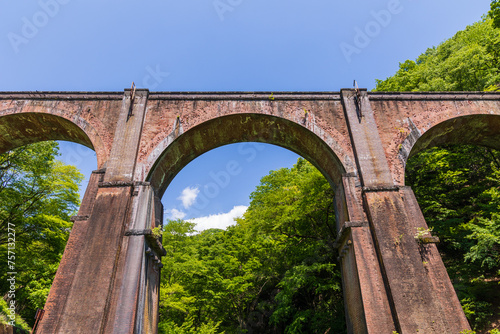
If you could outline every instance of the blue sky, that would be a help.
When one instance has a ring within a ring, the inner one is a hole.
[[[383,79],[393,74],[406,59],[414,59],[429,47],[436,45],[478,20],[489,10],[489,0],[432,1],[428,0],[339,1],[315,0],[210,0],[98,1],[56,0],[26,1],[0,0],[0,91],[122,91],[134,81],[138,87],[158,91],[335,91],[352,86],[354,78],[362,88],[374,89],[375,79]],[[167,217],[199,218],[200,226],[222,226],[244,211],[249,202],[248,196],[268,170],[292,166],[298,158],[295,154],[277,147],[263,144],[235,144],[209,152],[189,164],[174,180],[163,198]],[[87,176],[96,166],[94,152],[75,144],[61,143],[62,160],[77,165]]]

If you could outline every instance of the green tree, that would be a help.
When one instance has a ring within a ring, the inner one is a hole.
[[[406,172],[406,183],[410,185],[416,194],[425,217],[441,240],[440,249],[454,258],[462,264],[464,258],[475,265],[474,269],[471,273],[472,267],[467,268],[469,273],[476,277],[488,272],[493,276],[500,267],[498,224],[497,224],[500,199],[498,172],[499,174],[500,153],[489,148],[464,145],[462,146],[436,147],[425,151],[409,160]]]
[[[230,227],[226,231],[214,229],[204,231],[198,234],[194,234],[193,223],[177,220],[166,223],[163,238],[168,259],[162,271],[160,310],[162,321],[164,327],[182,329],[186,332],[193,330],[199,330],[211,324],[222,328],[227,332],[231,333],[240,328],[246,328],[248,320],[248,309],[254,300],[258,298],[259,292],[266,283],[262,281],[266,276],[259,276],[259,271],[262,266],[260,261],[262,257],[259,251],[259,241],[248,239],[243,229],[238,227]]]
[[[500,266],[500,238],[498,216],[500,192],[498,176],[500,153],[489,148],[464,145],[437,147],[424,151],[408,160],[406,172],[406,184],[412,186],[427,222],[441,241],[438,246],[465,312],[475,329],[483,328],[494,314],[493,306],[500,297],[496,280]]]
[[[451,38],[445,41],[436,47],[430,48],[415,60],[410,60],[400,63],[400,67],[396,74],[384,80],[377,80],[375,91],[481,91],[487,89],[493,90],[500,81],[500,31],[492,27],[493,20],[485,17],[483,20],[467,27],[464,31],[459,31]]]
[[[277,254],[280,266],[280,280],[277,286],[278,290],[275,299],[276,305],[270,321],[287,333],[323,333],[329,330],[339,334],[345,330],[344,315],[341,288],[340,270],[336,258],[337,254],[334,245],[336,234],[334,204],[334,194],[329,184],[320,172],[304,159],[299,159],[296,165],[290,169],[285,168],[275,171],[261,179],[261,183],[251,195],[251,204],[243,219],[238,222],[255,233],[267,235],[280,243],[283,250]]]
[[[195,234],[192,223],[180,221],[169,221],[165,226],[163,241],[168,254],[166,264],[162,273],[162,292],[160,305],[162,318],[160,327],[166,332],[190,333],[209,328],[215,332],[236,333],[247,332],[260,333],[324,333],[328,331],[338,333],[345,331],[339,267],[336,263],[336,251],[333,246],[335,238],[335,216],[333,210],[333,193],[325,178],[311,164],[300,158],[293,168],[274,171],[262,179],[260,184],[251,196],[251,204],[243,218],[237,220],[237,224],[223,231],[214,229]]]
[[[15,250],[16,294],[17,311],[32,325],[35,309],[43,307],[62,255],[72,224],[69,217],[77,211],[79,203],[78,187],[84,176],[74,167],[66,165],[56,159],[58,152],[58,145],[54,142],[42,142],[16,149],[0,155],[0,258],[0,290],[4,296],[9,289],[6,279],[7,272],[14,271],[9,269],[7,260],[9,229],[15,228]]]
[[[493,19],[493,27],[498,28],[500,28],[500,1],[498,0],[492,0],[490,6],[489,16]]]

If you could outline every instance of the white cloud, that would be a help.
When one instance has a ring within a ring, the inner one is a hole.
[[[201,231],[212,228],[226,229],[227,227],[235,224],[234,219],[242,216],[246,211],[248,207],[246,206],[235,206],[230,212],[213,215],[191,219],[188,221],[195,223],[196,225],[195,229],[198,231]]]
[[[192,205],[193,205],[200,191],[197,187],[194,188],[188,187],[182,191],[181,195],[177,199],[181,200],[185,209],[187,209]]]
[[[175,220],[178,219],[183,219],[186,215],[186,213],[182,211],[178,210],[174,208],[175,209],[167,210],[165,211],[170,214],[169,217],[169,219]]]

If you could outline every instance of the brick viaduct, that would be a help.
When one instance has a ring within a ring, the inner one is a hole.
[[[337,243],[341,261],[347,321],[350,333],[452,333],[457,334],[469,326],[434,243],[436,238],[429,235],[419,241],[414,238],[418,227],[427,226],[411,189],[404,185],[405,164],[409,156],[433,146],[448,143],[472,143],[500,149],[500,95],[493,93],[369,93],[364,90],[343,90],[339,93],[155,93],[140,89],[106,93],[0,93],[0,153],[28,143],[44,140],[66,140],[84,145],[96,151],[98,168],[92,175],[60,265],[45,306],[46,312],[39,333],[156,333],[158,318],[159,274],[164,250],[150,230],[162,223],[162,195],[174,176],[193,159],[207,151],[226,144],[249,141],[270,143],[292,150],[312,162],[327,178],[336,191],[338,236]]]

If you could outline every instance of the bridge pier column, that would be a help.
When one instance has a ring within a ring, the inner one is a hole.
[[[361,192],[358,177],[351,175],[343,175],[342,184],[338,186],[336,194],[337,204],[337,221],[339,233],[337,241],[342,272],[342,280],[348,331],[350,333],[393,333],[395,327],[387,294],[369,224],[362,206]]]
[[[75,269],[79,264],[81,257],[85,256],[83,253],[83,248],[86,242],[88,226],[89,226],[89,218],[93,208],[98,189],[98,183],[102,181],[104,170],[93,171],[90,177],[88,185],[77,216],[71,218],[74,223],[62,258],[45,305],[45,312],[42,325],[39,330],[39,333],[51,333],[57,326],[64,311],[69,293],[75,278]]]
[[[399,334],[414,333],[457,333],[470,328],[435,245],[423,243],[415,238],[418,227],[426,228],[426,224],[412,191],[409,187],[399,187],[394,184],[366,91],[342,90],[342,100],[357,164],[360,181],[354,196],[363,207],[367,219],[357,223],[351,216],[347,216],[345,226],[353,225],[357,229],[369,228],[370,232],[365,231],[366,239],[352,239],[352,244],[348,246],[358,252],[355,245],[359,240],[364,250],[373,248],[378,262],[379,272],[384,282],[386,297],[393,318],[386,318],[388,328],[392,326]],[[354,320],[348,311],[349,330],[353,333],[391,333],[388,329],[374,330],[368,327],[369,319],[386,312],[379,307],[386,304],[366,303],[362,297],[362,305],[353,314],[363,314],[366,322],[366,328],[356,329]],[[342,264],[344,270],[358,266],[359,291],[363,291],[363,286],[370,286],[373,277],[362,274],[359,267],[365,264],[377,268],[368,257],[353,255],[357,263],[344,268],[348,262],[344,258]],[[353,187],[344,185],[347,203],[349,199],[346,188],[352,192]],[[353,275],[344,273],[344,282]],[[361,257],[369,264],[358,263]],[[368,295],[375,289],[366,289]],[[374,281],[379,281],[377,272]],[[349,298],[349,288],[345,298]],[[342,254],[345,243],[340,249]]]
[[[142,333],[153,334],[157,333],[159,297],[161,258],[166,253],[161,244],[161,238],[155,235],[154,228],[161,226],[163,208],[160,201],[149,184],[135,184],[129,209],[128,224],[123,234],[122,243],[119,257],[116,264],[116,277],[110,290],[107,309],[105,310],[106,318],[103,324],[103,333]]]
[[[47,311],[42,321],[39,333],[47,334],[62,333],[130,334],[137,333],[157,333],[157,315],[159,295],[160,270],[161,264],[159,260],[164,252],[159,238],[155,237],[153,229],[162,224],[162,206],[153,189],[148,183],[133,179],[148,96],[147,89],[134,92],[127,90],[124,95],[120,117],[118,121],[110,157],[107,163],[105,174],[95,172],[91,179],[67,246],[47,302]]]

